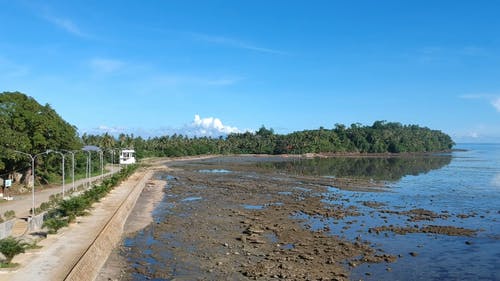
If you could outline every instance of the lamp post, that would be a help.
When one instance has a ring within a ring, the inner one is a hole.
[[[27,156],[31,159],[31,167],[32,195],[32,215],[33,217],[36,215],[35,206],[35,159],[40,155],[45,154],[48,152],[47,151],[37,154],[34,155],[27,153],[15,150],[13,150],[14,152]]]
[[[89,145],[82,147],[82,150],[87,152],[88,153],[87,164],[88,169],[87,178],[88,178],[87,182],[90,183],[92,169],[91,168],[91,152],[94,151],[99,152],[103,151],[99,148],[100,147]],[[102,159],[101,161],[101,167],[102,165]],[[91,185],[87,186],[90,187],[90,186]]]
[[[100,155],[101,171],[101,180],[102,180],[104,172],[103,159],[103,151],[101,150],[99,150]]]
[[[107,151],[111,151],[112,158],[111,161],[111,165],[112,163],[111,168],[112,172],[114,172],[115,166],[115,159],[114,161],[115,155],[115,149],[111,148],[112,149],[108,149]]]
[[[64,200],[65,194],[65,157],[64,153],[63,153],[59,151],[51,150],[47,150],[47,154],[48,153],[52,152],[60,154],[62,158],[62,197]]]
[[[114,161],[115,155],[115,149],[112,149],[112,169],[114,173],[115,163],[115,159]]]
[[[86,174],[87,181],[86,183],[88,189],[90,185],[90,178],[89,176],[90,172],[89,172],[91,164],[91,152],[88,150],[83,150],[88,153],[87,157],[86,170]]]
[[[74,157],[75,152],[68,150],[61,150],[67,153],[70,153],[72,156],[72,189],[74,192],[75,188],[75,179],[74,175],[75,169],[75,155]]]

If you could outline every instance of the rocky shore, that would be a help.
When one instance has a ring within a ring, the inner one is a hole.
[[[114,274],[102,275],[99,281],[110,280],[164,279],[187,280],[349,280],[350,270],[363,264],[385,264],[389,272],[391,263],[397,260],[400,256],[383,251],[359,235],[349,240],[334,234],[330,227],[318,228],[311,225],[304,217],[314,217],[320,220],[341,220],[361,216],[360,204],[369,208],[382,217],[390,213],[405,217],[409,223],[426,222],[427,226],[381,226],[377,228],[366,228],[365,232],[376,233],[392,232],[400,234],[419,232],[449,235],[474,236],[477,231],[449,226],[435,226],[431,223],[437,219],[447,219],[446,213],[437,214],[423,209],[404,211],[388,210],[384,204],[377,202],[354,202],[326,191],[330,186],[355,190],[384,191],[383,183],[365,180],[322,178],[307,176],[293,176],[266,172],[260,168],[234,165],[227,171],[225,165],[200,166],[195,163],[177,166],[163,175],[167,181],[163,200],[157,209],[156,220],[145,228],[127,236],[124,243],[113,254],[105,268],[114,268]],[[159,203],[160,194],[150,195],[146,192],[144,196]],[[145,212],[144,205],[139,201],[134,212]],[[348,224],[339,228],[337,232],[342,233],[349,228]],[[126,226],[134,223],[134,216],[130,216]],[[416,251],[409,256],[417,256]]]

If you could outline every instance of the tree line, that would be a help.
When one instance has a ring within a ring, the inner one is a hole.
[[[268,129],[263,126],[256,132],[234,133],[224,137],[215,138],[205,137],[189,137],[181,135],[164,136],[145,139],[131,135],[121,134],[116,140],[108,134],[100,135],[83,135],[84,142],[103,147],[107,145],[117,145],[134,148],[139,158],[146,157],[172,157],[211,154],[276,154],[337,153],[422,153],[448,151],[453,147],[454,143],[450,136],[438,130],[434,130],[416,125],[404,125],[395,122],[377,121],[368,127],[360,124],[353,124],[349,127],[337,123],[333,129],[320,128],[315,130],[307,130],[285,134],[275,134],[272,129]]]
[[[234,133],[224,137],[213,138],[209,137],[190,137],[183,135],[159,136],[146,139],[139,136],[121,134],[116,137],[107,133],[100,135],[85,134],[79,136],[76,128],[61,118],[49,104],[41,105],[33,98],[18,92],[5,92],[0,94],[0,177],[15,171],[25,170],[30,167],[25,155],[13,152],[15,150],[22,151],[33,155],[44,152],[48,149],[78,151],[85,145],[97,145],[106,152],[119,148],[134,148],[138,158],[151,157],[170,157],[212,154],[294,154],[317,153],[394,153],[447,151],[455,145],[450,136],[440,131],[414,125],[405,125],[396,122],[376,121],[371,125],[352,124],[348,127],[337,123],[330,129],[322,128],[295,132],[288,134],[276,134],[273,129],[269,129],[263,126],[255,132]],[[37,163],[51,165],[37,165],[43,167],[38,175],[47,181],[59,173],[60,167],[57,153],[37,158]],[[77,153],[76,173],[85,171],[85,154]],[[107,161],[111,161],[111,153],[105,153]],[[95,163],[92,167],[99,167]]]

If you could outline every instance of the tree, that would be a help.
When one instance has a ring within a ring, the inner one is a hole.
[[[9,173],[27,166],[25,157],[12,151],[16,150],[31,154],[38,154],[48,149],[59,150],[65,149],[72,150],[81,148],[81,142],[78,136],[76,128],[65,121],[53,110],[49,104],[42,106],[35,99],[19,92],[2,92],[0,96],[0,146],[3,150],[0,156],[0,173],[4,174]]]

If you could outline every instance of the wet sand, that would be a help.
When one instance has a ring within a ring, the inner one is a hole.
[[[163,199],[164,193],[163,189],[166,183],[164,180],[154,179],[150,179],[147,183],[133,210],[127,219],[124,229],[123,236],[131,235],[144,228],[153,222],[153,211],[159,202]],[[104,281],[120,279],[124,278],[125,269],[127,266],[125,259],[120,254],[121,246],[113,250],[105,264],[96,279],[96,281]],[[167,171],[167,168],[159,170]]]

